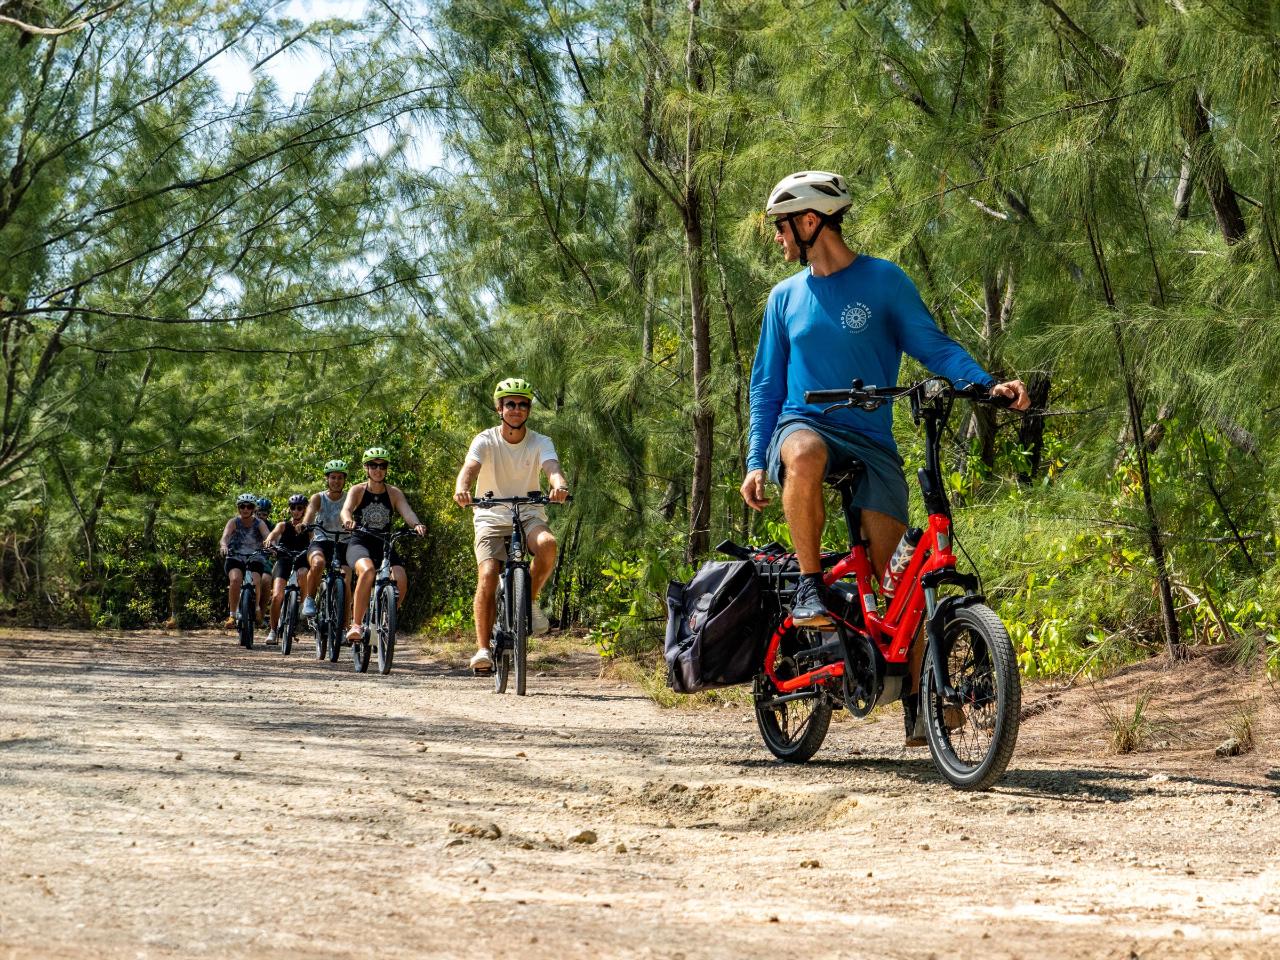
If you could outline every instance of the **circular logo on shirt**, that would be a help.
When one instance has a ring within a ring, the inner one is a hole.
[[[841,315],[841,324],[854,333],[864,329],[871,318],[871,310],[862,302],[848,304],[844,309]]]
[[[369,529],[376,530],[383,530],[389,527],[392,517],[390,509],[385,505],[374,501],[365,507],[362,517],[364,526]]]

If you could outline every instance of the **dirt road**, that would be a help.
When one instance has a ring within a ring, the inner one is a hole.
[[[939,781],[925,751],[901,752],[900,714],[834,725],[826,748],[808,766],[787,767],[768,760],[748,709],[662,711],[632,688],[597,678],[598,666],[585,652],[532,679],[530,697],[497,697],[448,661],[404,649],[391,676],[354,675],[349,664],[317,664],[306,646],[288,658],[260,649],[245,653],[221,634],[103,636],[0,633],[0,957],[693,957],[1272,958],[1280,954],[1280,772],[1275,704],[1257,684],[1257,752],[1224,762],[1211,756],[1219,714],[1196,714],[1200,701],[1179,677],[1141,669],[1116,682],[1158,692],[1180,732],[1165,750],[1122,758],[1107,754],[1094,694],[1028,692],[1027,701],[1054,704],[1027,722],[1011,770],[996,791],[958,794]]]

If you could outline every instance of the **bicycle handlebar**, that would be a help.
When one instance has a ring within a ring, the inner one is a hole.
[[[503,498],[494,497],[491,490],[481,497],[475,498],[466,506],[477,507],[490,507],[501,504],[519,504],[546,505],[561,502],[551,500],[548,496],[540,491],[531,491],[528,495]],[[567,503],[572,502],[573,497],[571,493],[562,502]]]
[[[389,543],[393,543],[401,539],[419,536],[413,528],[402,528],[394,531],[388,530],[384,531],[374,530],[361,526],[357,526],[352,529],[352,533],[362,533],[380,538]]]
[[[829,403],[873,411],[885,404],[919,391],[925,399],[935,399],[946,396],[968,400],[972,402],[1003,408],[1010,408],[1014,402],[1014,398],[992,395],[988,388],[972,384],[963,388],[958,388],[944,378],[933,377],[905,386],[886,387],[864,386],[861,380],[855,379],[849,388],[806,391],[804,395],[805,402],[814,404]]]

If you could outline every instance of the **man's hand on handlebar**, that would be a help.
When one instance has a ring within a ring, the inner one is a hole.
[[[554,503],[563,503],[568,498],[569,492],[567,487],[557,486],[551,488],[547,495],[548,499]]]
[[[740,488],[741,495],[748,506],[755,510],[760,511],[771,501],[764,496],[765,471],[761,469],[749,471]]]
[[[425,524],[419,523],[413,526],[414,533],[419,537],[425,537],[426,531]]]
[[[459,506],[464,508],[472,504],[473,500],[470,490],[459,490],[454,493],[453,499]]]
[[[999,396],[1009,398],[1013,401],[1010,405],[1010,410],[1025,411],[1030,407],[1030,396],[1023,382],[1017,379],[997,384],[990,391],[993,396]]]

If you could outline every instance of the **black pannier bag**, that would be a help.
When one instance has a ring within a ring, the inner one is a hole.
[[[687,586],[672,580],[667,593],[668,617],[664,647],[668,685],[675,692],[683,693],[747,683],[759,672],[767,639],[767,619],[761,607],[761,597],[754,567],[751,562],[735,560],[705,562]]]

